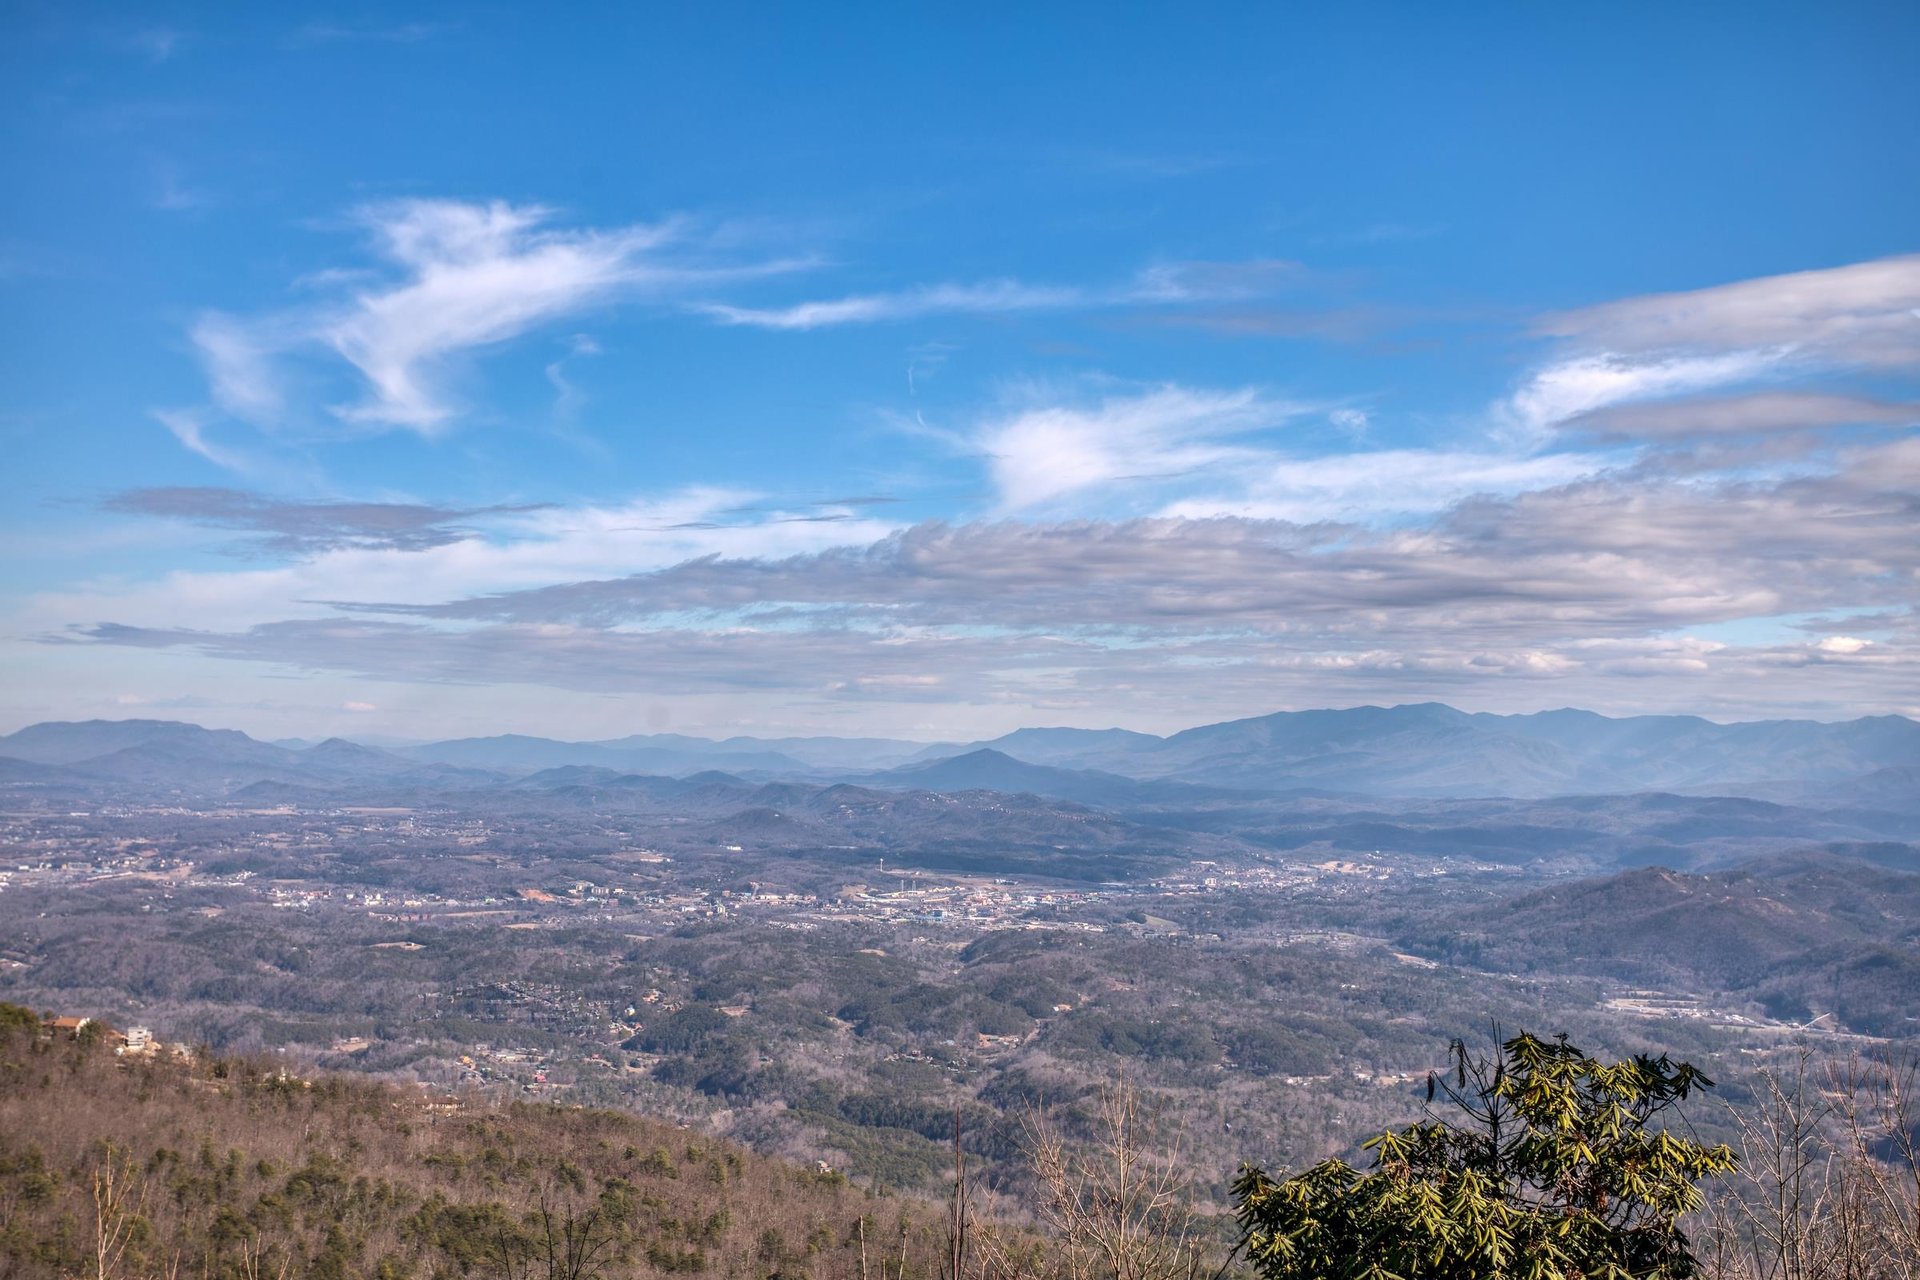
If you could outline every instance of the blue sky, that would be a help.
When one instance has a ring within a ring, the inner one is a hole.
[[[18,4],[2,18],[0,160],[14,179],[0,218],[0,434],[9,458],[0,721],[153,714],[274,733],[866,732],[956,738],[1044,722],[1164,729],[1268,709],[1436,698],[1471,708],[1699,712],[1723,718],[1920,711],[1917,375],[1920,371],[1920,101],[1913,6],[1146,6],[956,7],[496,6],[336,9]]]

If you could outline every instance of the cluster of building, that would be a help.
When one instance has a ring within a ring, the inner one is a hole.
[[[101,1020],[86,1016],[48,1014],[42,1018],[42,1033],[48,1037],[76,1040],[95,1036],[111,1047],[116,1054],[125,1057],[157,1057],[163,1054],[184,1060],[193,1057],[193,1048],[185,1043],[166,1043],[156,1039],[150,1029],[143,1026],[131,1026],[123,1030]]]

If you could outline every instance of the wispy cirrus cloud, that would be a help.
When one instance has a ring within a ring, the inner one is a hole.
[[[226,470],[243,472],[249,469],[249,464],[240,454],[216,443],[210,438],[205,413],[195,409],[159,409],[152,414],[185,449]]]
[[[1501,447],[1490,437],[1482,447],[1404,447],[1314,452],[1286,447],[1285,429],[1330,411],[1325,404],[1282,399],[1255,388],[1222,390],[1169,385],[1088,395],[1084,389],[1025,388],[1014,394],[1014,406],[986,415],[960,435],[963,447],[984,459],[997,496],[997,514],[1102,514],[1117,506],[1177,517],[1235,516],[1260,519],[1365,521],[1437,512],[1473,495],[1508,495],[1567,483],[1625,462],[1625,455],[1607,451]],[[1354,431],[1352,411],[1335,408],[1342,431]]]
[[[723,323],[781,330],[805,330],[842,325],[911,320],[933,315],[992,314],[1131,306],[1164,307],[1243,300],[1295,285],[1311,275],[1300,263],[1265,259],[1240,262],[1174,262],[1149,265],[1124,285],[1094,288],[1070,285],[1038,284],[1011,279],[917,286],[896,291],[851,295],[774,307],[749,307],[715,303],[703,304],[698,310]]]
[[[359,396],[329,406],[333,419],[367,429],[407,428],[430,435],[445,429],[458,412],[444,382],[454,365],[548,324],[627,298],[660,301],[720,282],[794,268],[794,261],[735,263],[704,252],[686,225],[671,222],[600,229],[555,228],[553,211],[543,206],[414,199],[363,206],[350,219],[373,248],[377,264],[368,270],[322,273],[307,279],[324,297],[310,306],[249,317],[212,311],[198,318],[190,333],[205,365],[214,401],[226,412],[261,425],[281,424],[294,410],[288,393],[289,365],[309,366],[329,354],[358,374]]]
[[[221,313],[207,313],[196,320],[188,333],[200,355],[212,399],[218,407],[234,417],[253,422],[269,422],[278,418],[286,405],[281,378],[275,362],[280,355],[308,339],[304,326],[286,317],[271,317],[244,322]]]
[[[335,409],[344,419],[434,430],[453,414],[434,384],[436,368],[453,355],[504,342],[542,323],[595,306],[622,291],[657,287],[682,276],[682,270],[649,261],[647,255],[674,237],[671,225],[637,226],[607,231],[552,231],[542,225],[552,217],[548,209],[495,203],[483,207],[442,201],[412,201],[366,209],[359,215],[386,259],[402,271],[402,279],[388,287],[357,291],[350,306],[320,324],[317,336],[362,373],[370,391],[360,402]]]
[[[317,298],[309,305],[253,314],[206,311],[188,333],[202,360],[214,406],[237,419],[274,430],[315,419],[315,401],[349,369],[360,394],[327,401],[322,419],[363,430],[408,429],[430,436],[446,430],[461,409],[449,385],[477,356],[540,328],[625,299],[689,309],[724,324],[796,331],[951,314],[994,314],[1122,307],[1192,311],[1264,298],[1316,279],[1298,263],[1280,260],[1162,262],[1149,265],[1124,284],[1099,288],[1004,279],[966,284],[946,283],[767,307],[713,301],[709,295],[724,285],[812,265],[807,257],[741,262],[679,221],[602,229],[557,227],[554,211],[543,206],[411,199],[362,206],[349,217],[374,252],[370,265],[309,272],[299,283]]]
[[[1075,288],[1031,285],[1012,280],[999,280],[970,284],[945,284],[919,287],[892,293],[854,295],[772,308],[754,308],[715,303],[703,304],[698,309],[720,322],[771,329],[804,330],[840,325],[911,319],[936,314],[987,314],[1074,307],[1085,304],[1088,295]]]
[[[1025,406],[982,423],[970,434],[973,445],[986,459],[1002,512],[1023,511],[1119,486],[1150,486],[1258,456],[1232,441],[1235,436],[1279,425],[1304,410],[1299,407],[1273,401],[1250,389],[1212,391],[1165,385],[1134,394],[1109,395],[1084,406],[1050,403]]]

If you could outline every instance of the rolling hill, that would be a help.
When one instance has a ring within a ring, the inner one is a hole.
[[[1920,875],[1819,852],[1768,857],[1699,876],[1655,866],[1533,890],[1502,902],[1471,908],[1425,925],[1405,941],[1435,958],[1497,971],[1610,978],[1639,987],[1725,993],[1759,1003],[1776,1016],[1802,1020],[1827,1012],[1853,1030],[1873,1035],[1913,1035],[1920,1006]]]

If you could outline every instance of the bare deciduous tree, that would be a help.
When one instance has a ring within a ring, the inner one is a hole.
[[[1920,1108],[1915,1065],[1857,1056],[1821,1068],[1804,1048],[1789,1071],[1762,1073],[1757,1103],[1731,1114],[1742,1135],[1742,1173],[1738,1183],[1717,1199],[1715,1224],[1706,1250],[1713,1274],[1725,1280],[1911,1280],[1920,1274]]]
[[[94,1248],[95,1280],[115,1280],[127,1251],[138,1235],[145,1196],[144,1181],[138,1166],[126,1150],[107,1143],[91,1174],[90,1184],[94,1209]]]
[[[504,1227],[496,1232],[495,1249],[504,1280],[604,1280],[620,1244],[617,1227],[600,1203],[582,1204],[549,1181],[540,1185],[535,1206],[528,1215],[529,1233],[524,1236],[510,1235]]]
[[[980,1251],[980,1274],[990,1280],[1027,1276],[1048,1280],[1211,1280],[1225,1273],[1233,1254],[1217,1246],[1212,1221],[1201,1212],[1193,1195],[1192,1174],[1178,1141],[1159,1141],[1152,1117],[1135,1085],[1123,1077],[1100,1092],[1092,1149],[1075,1145],[1047,1114],[1031,1111],[1022,1122],[1022,1152],[1038,1193],[1032,1210],[1053,1237],[1043,1251],[1016,1257],[996,1238],[988,1237]]]
[[[242,1280],[286,1280],[292,1268],[293,1260],[292,1252],[285,1248],[279,1249],[276,1261],[274,1247],[262,1233],[254,1232],[241,1241],[239,1267]]]

